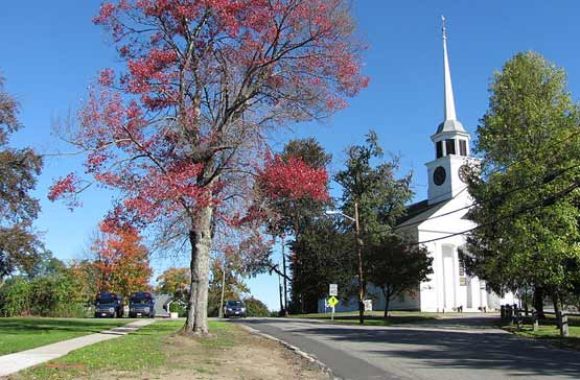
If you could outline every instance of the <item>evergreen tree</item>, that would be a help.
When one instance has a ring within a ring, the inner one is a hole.
[[[359,308],[359,322],[364,324],[364,300],[366,296],[367,279],[366,275],[369,269],[373,267],[369,262],[370,247],[380,244],[382,239],[396,234],[395,227],[399,218],[405,214],[406,210],[405,204],[412,198],[413,193],[410,188],[411,174],[397,178],[397,172],[399,168],[398,159],[394,158],[389,161],[379,162],[383,157],[383,151],[379,144],[377,134],[371,130],[366,137],[366,145],[352,145],[347,150],[347,156],[346,167],[337,173],[335,179],[343,188],[343,213],[358,219],[359,229],[357,239],[357,281]],[[357,234],[356,223],[348,223],[349,228]]]

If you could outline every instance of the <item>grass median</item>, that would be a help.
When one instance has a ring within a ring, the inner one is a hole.
[[[139,378],[158,379],[162,378],[175,379],[254,379],[299,378],[307,380],[320,380],[325,378],[318,369],[310,368],[293,354],[288,352],[277,343],[251,335],[235,324],[215,321],[210,322],[212,337],[200,339],[181,336],[177,332],[183,325],[183,321],[159,321],[121,338],[95,344],[75,351],[64,357],[25,371],[10,378],[16,380],[47,379],[51,380],[70,379],[130,379]]]
[[[77,337],[94,333],[123,325],[133,321],[128,319],[83,319],[15,317],[13,318],[0,318],[0,355],[9,354]]]

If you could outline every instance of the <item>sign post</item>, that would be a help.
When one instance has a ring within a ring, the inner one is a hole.
[[[335,307],[339,302],[336,296],[338,296],[338,285],[336,284],[329,284],[329,296],[328,303],[331,307],[331,321],[335,320],[334,319]]]
[[[334,296],[330,296],[328,300],[328,303],[331,307],[331,318],[332,322],[334,320],[335,306],[339,303],[338,299]]]

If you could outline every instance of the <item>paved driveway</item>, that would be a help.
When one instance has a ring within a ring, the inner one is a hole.
[[[345,379],[531,379],[580,379],[580,352],[556,349],[542,343],[516,337],[503,331],[472,323],[458,323],[452,320],[417,326],[385,327],[326,325],[313,320],[274,319],[249,319],[240,322],[253,328],[282,339],[319,359],[330,367],[336,376]]]

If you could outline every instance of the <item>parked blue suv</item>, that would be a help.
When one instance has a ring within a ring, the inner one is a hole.
[[[96,318],[101,317],[121,318],[123,315],[123,311],[124,307],[123,302],[123,298],[117,294],[103,291],[97,294],[95,301],[95,311],[94,315]]]
[[[155,311],[154,298],[151,293],[147,292],[136,292],[131,295],[129,305],[129,317],[133,318],[138,317],[144,317],[155,318]]]

